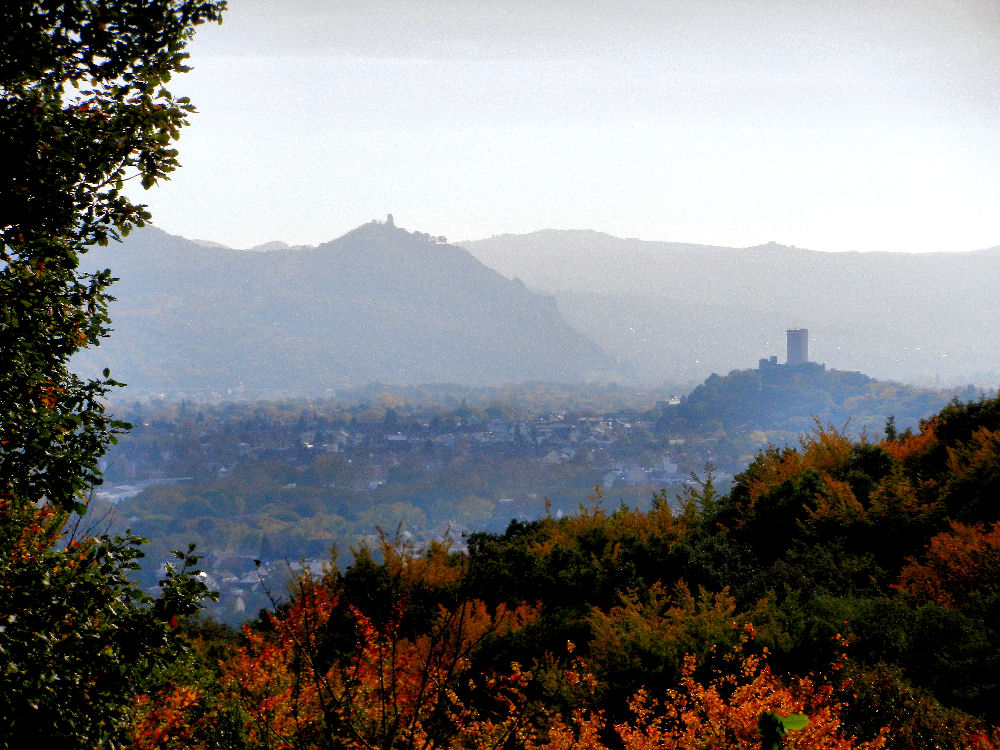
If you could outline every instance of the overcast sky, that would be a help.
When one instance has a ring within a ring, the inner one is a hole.
[[[319,244],[391,211],[398,225],[458,241],[549,228],[593,229],[625,237],[736,246],[776,242],[819,250],[976,250],[1000,244],[1000,2],[993,0],[607,0],[231,0],[224,24],[200,29],[190,49],[195,70],[173,80],[173,93],[190,96],[199,109],[180,141],[182,169],[167,183],[144,195],[158,226],[177,234],[243,248],[276,239],[293,244]]]

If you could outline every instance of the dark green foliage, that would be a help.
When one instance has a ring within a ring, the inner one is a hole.
[[[996,430],[1000,428],[1000,401],[996,398],[981,398],[974,401],[963,402],[954,400],[942,409],[933,419],[935,433],[940,441],[924,458],[925,465],[932,471],[940,471],[945,468],[949,446],[967,442],[978,429]]]
[[[907,678],[946,705],[957,707],[995,722],[1000,720],[996,699],[1000,692],[998,643],[1000,639],[995,610],[988,612],[960,612],[931,602],[918,605],[895,599],[883,598],[854,602],[852,607],[842,607],[842,614],[848,617],[857,638],[853,655],[861,661],[874,664],[880,661],[905,666]]]
[[[0,447],[0,491],[32,503],[44,499],[67,510],[79,510],[84,491],[98,480],[97,460],[123,424],[105,415],[102,398],[115,383],[107,377],[85,381],[68,372],[68,360],[78,349],[95,344],[107,333],[110,272],[79,273],[79,259],[89,246],[120,236],[150,218],[144,207],[133,204],[122,192],[124,179],[139,178],[146,187],[176,167],[176,151],[170,147],[191,107],[162,88],[173,71],[184,70],[183,47],[193,24],[219,17],[219,3],[129,0],[112,4],[53,4],[14,0],[0,9],[0,248],[0,428],[4,437]]]
[[[689,496],[672,535],[651,535],[649,515],[633,514],[633,526],[646,532],[621,536],[619,514],[511,525],[504,535],[475,535],[470,541],[470,555],[482,573],[481,590],[503,598],[536,597],[548,606],[545,621],[570,633],[578,611],[611,612],[616,591],[624,595],[632,586],[681,581],[717,592],[728,586],[736,605],[735,619],[753,620],[777,667],[799,673],[823,668],[835,659],[838,634],[850,634],[849,656],[864,669],[896,664],[900,670],[900,689],[927,696],[924,711],[951,719],[930,720],[911,713],[897,717],[913,734],[946,732],[962,715],[965,728],[976,725],[969,715],[997,722],[1000,597],[998,588],[980,590],[960,610],[900,595],[895,588],[906,562],[919,556],[932,536],[948,528],[943,506],[929,494],[934,487],[944,492],[956,517],[996,522],[997,508],[984,504],[971,476],[985,487],[999,463],[995,445],[982,432],[996,429],[991,420],[997,400],[948,407],[939,419],[950,425],[944,439],[937,419],[927,424],[924,435],[903,435],[895,445],[855,442],[828,429],[813,434],[799,449],[765,452],[739,477],[730,494],[704,502]],[[616,650],[604,651],[608,669],[599,669],[608,710],[615,716],[617,702],[641,684],[659,683],[670,671],[669,643],[682,641],[680,630],[652,641],[639,636],[634,623]],[[667,613],[643,615],[654,628]]]
[[[23,747],[42,738],[74,747],[104,742],[115,747],[128,739],[132,696],[138,693],[154,671],[172,662],[183,649],[174,632],[180,616],[191,613],[208,592],[197,576],[197,557],[177,552],[178,565],[167,566],[158,599],[144,592],[131,580],[144,539],[101,536],[71,543],[66,549],[44,549],[5,564],[0,572],[3,604],[0,608],[0,653],[4,656],[0,672],[0,720],[4,728],[0,747]]]
[[[180,645],[173,634],[178,618],[193,611],[207,590],[193,568],[198,559],[191,552],[179,554],[180,568],[168,567],[157,599],[147,594],[131,579],[143,540],[135,536],[98,536],[65,526],[73,514],[83,514],[90,491],[100,482],[99,460],[126,424],[105,413],[104,398],[115,384],[106,368],[102,377],[85,380],[68,370],[71,355],[98,342],[108,333],[109,271],[80,272],[80,258],[90,246],[121,237],[150,218],[144,207],[133,204],[123,193],[124,181],[135,178],[146,188],[178,166],[172,144],[192,107],[163,89],[173,72],[185,71],[183,49],[194,25],[219,18],[224,2],[177,0],[57,3],[16,0],[0,4],[0,654],[0,746],[118,747],[127,741],[131,704],[153,668],[173,660]]]
[[[882,727],[888,727],[887,750],[910,750],[918,748],[937,748],[941,750],[965,750],[967,735],[981,728],[981,723],[961,711],[944,707],[928,691],[915,688],[900,669],[882,661],[869,667],[851,668],[846,677],[842,690],[847,706],[844,716],[845,725],[849,731],[863,737],[872,736]]]
[[[907,460],[910,468],[928,480],[927,485],[949,517],[968,523],[988,522],[1000,517],[1000,463],[997,459],[998,451],[997,439],[993,433],[1000,429],[1000,406],[996,398],[982,398],[965,403],[954,401],[943,409],[930,422],[938,441],[925,452]]]

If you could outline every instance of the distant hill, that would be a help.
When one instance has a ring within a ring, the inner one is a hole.
[[[321,393],[351,384],[441,382],[491,384],[532,379],[572,382],[605,377],[614,371],[613,361],[597,346],[565,323],[552,297],[532,291],[488,268],[464,249],[385,223],[371,222],[334,241],[312,248],[289,248],[273,242],[252,251],[239,251],[197,243],[151,228],[134,232],[123,244],[95,249],[84,258],[90,267],[109,267],[121,279],[111,290],[119,300],[112,305],[114,334],[96,349],[84,353],[77,362],[81,369],[92,370],[110,366],[114,375],[141,391],[261,397],[284,393]]]
[[[877,377],[912,382],[996,386],[1000,381],[1000,247],[974,252],[915,254],[885,253],[823,253],[771,243],[746,249],[623,239],[596,232],[547,230],[524,235],[505,235],[461,244],[487,265],[534,288],[555,294],[564,317],[614,356],[630,363],[638,379],[703,379],[707,374],[755,364],[759,357],[777,354],[784,360],[784,331],[791,326],[810,329],[811,359],[845,370],[860,370]]]
[[[733,371],[724,376],[713,374],[675,405],[665,405],[657,425],[659,431],[675,432],[694,431],[709,435],[713,433],[737,435],[759,430],[769,433],[786,433],[792,438],[813,431],[817,422],[857,434],[863,431],[876,438],[880,437],[888,419],[892,416],[898,429],[916,428],[921,420],[941,409],[953,398],[971,399],[978,395],[974,390],[936,390],[877,380],[859,372],[828,369],[812,362],[793,367],[776,365]]]

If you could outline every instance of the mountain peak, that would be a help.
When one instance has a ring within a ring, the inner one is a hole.
[[[250,251],[255,252],[263,252],[279,250],[286,250],[290,248],[288,244],[282,241],[277,240],[272,240],[249,248]]]
[[[398,249],[412,249],[430,244],[447,245],[447,238],[443,236],[436,236],[423,232],[416,231],[412,232],[398,226],[394,223],[392,214],[388,214],[385,222],[375,219],[352,230],[333,242],[352,241],[360,241],[384,246],[388,245]]]
[[[88,370],[108,365],[139,391],[269,395],[281,393],[326,393],[331,389],[374,382],[497,384],[524,380],[581,381],[615,374],[615,363],[597,345],[571,328],[562,317],[553,298],[530,291],[480,263],[468,251],[426,233],[406,231],[389,221],[372,221],[322,246],[304,252],[212,250],[166,234],[136,232],[111,256],[105,247],[93,261],[113,267],[117,276],[114,337],[79,362]],[[129,252],[141,243],[143,253]]]

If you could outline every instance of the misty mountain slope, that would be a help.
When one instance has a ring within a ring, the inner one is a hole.
[[[121,279],[112,289],[118,300],[112,305],[113,336],[78,360],[81,368],[111,367],[116,376],[143,391],[318,392],[351,384],[444,382],[490,384],[531,379],[576,381],[609,375],[615,369],[608,355],[564,321],[553,298],[534,292],[488,268],[462,248],[435,242],[428,236],[373,222],[319,247],[289,249],[274,245],[264,253],[203,246],[152,228],[135,232],[121,245],[95,249],[86,256],[89,267],[108,266]]]
[[[630,363],[640,378],[700,378],[709,373],[754,365],[758,358],[775,354],[784,360],[784,330],[789,327],[809,328],[811,359],[844,369],[862,370],[877,377],[913,381],[996,385],[1000,378],[1000,248],[964,253],[901,254],[895,253],[822,253],[774,244],[740,249],[622,239],[594,232],[547,230],[526,235],[505,235],[461,244],[486,264],[537,289],[555,292],[564,317],[613,355]]]

